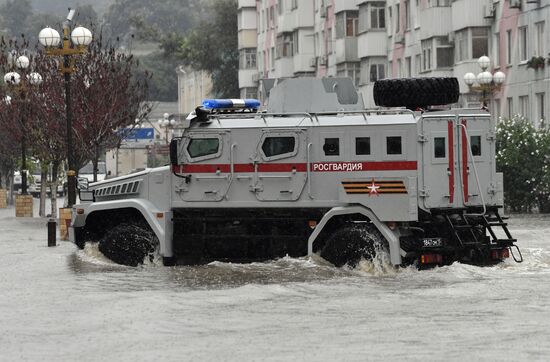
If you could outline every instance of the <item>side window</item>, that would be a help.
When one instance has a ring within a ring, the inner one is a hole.
[[[195,158],[202,157],[218,153],[219,147],[219,138],[196,138],[190,140],[187,149],[188,153],[191,158]]]
[[[434,158],[445,158],[446,156],[446,146],[445,137],[435,137],[434,140]]]
[[[477,135],[479,136],[471,136],[470,139],[470,143],[471,151],[473,156],[481,156],[481,136]]]
[[[326,156],[338,156],[340,155],[339,148],[339,138],[325,138],[323,149]]]
[[[355,138],[356,144],[355,142],[356,155],[370,155],[371,153],[370,141],[370,137],[357,137]]]
[[[262,151],[267,158],[272,157],[290,153],[294,152],[296,140],[293,136],[282,136],[278,137],[266,137],[262,145]]]
[[[388,136],[390,137],[386,137],[386,146],[387,154],[390,155],[398,155],[402,154],[402,140],[401,136]]]

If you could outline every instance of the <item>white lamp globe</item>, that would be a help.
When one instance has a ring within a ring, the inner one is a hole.
[[[489,66],[490,64],[490,59],[489,57],[484,55],[485,56],[481,56],[478,60],[478,64],[481,68],[481,69],[485,71]]]
[[[41,44],[46,47],[56,47],[59,45],[60,41],[60,35],[58,31],[49,27],[46,27],[40,31],[38,37]]]
[[[27,69],[30,63],[29,59],[27,56],[21,55],[23,56],[19,56],[16,60],[16,64],[17,68],[22,69]]]
[[[173,126],[177,125],[176,124],[176,120],[175,119],[171,119],[170,121],[170,125]]]
[[[159,119],[157,122],[158,125],[161,126],[163,125],[163,119]]]
[[[479,84],[486,85],[491,83],[493,79],[493,77],[491,73],[487,71],[485,71],[478,74],[477,79]]]
[[[86,46],[90,44],[92,40],[92,35],[91,31],[86,28],[79,26],[81,27],[76,27],[71,33],[71,39],[73,43],[74,44],[80,46]]]
[[[170,122],[168,119],[164,119],[162,122],[162,125],[165,127],[169,126]]]
[[[493,81],[497,84],[501,84],[505,82],[506,76],[503,72],[499,71],[493,75]]]
[[[32,72],[27,76],[30,83],[30,84],[35,85],[39,85],[41,84],[43,80],[41,75],[38,73],[36,72]]]
[[[20,80],[20,75],[16,72],[9,72],[5,74],[4,79],[5,83],[12,85],[16,85],[19,84]]]
[[[473,73],[469,72],[470,73],[466,73],[463,78],[466,85],[471,86],[473,85],[476,79],[476,77]]]

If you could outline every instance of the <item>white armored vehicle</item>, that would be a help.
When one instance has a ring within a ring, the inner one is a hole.
[[[428,112],[417,108],[437,104],[449,104],[458,101],[458,81],[454,78],[398,79],[376,82],[374,94],[377,105],[403,108],[365,110],[350,80],[336,78],[320,79],[285,79],[271,89],[267,111],[258,112],[259,102],[252,100],[208,100],[187,117],[182,137],[172,140],[170,147],[171,165],[91,184],[88,188],[80,191],[81,203],[74,207],[70,238],[81,247],[88,241],[98,241],[100,250],[115,262],[136,266],[157,247],[165,265],[206,263],[215,260],[243,262],[317,253],[335,265],[355,265],[362,258],[371,258],[379,251],[387,252],[392,264],[428,266],[449,264],[456,261],[477,264],[491,264],[512,256],[521,262],[521,254],[498,211],[503,205],[503,179],[495,164],[495,128],[486,110],[448,109]]]

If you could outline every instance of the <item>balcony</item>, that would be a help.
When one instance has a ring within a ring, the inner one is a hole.
[[[293,57],[293,61],[294,73],[299,73],[314,72],[315,70],[315,65],[317,64],[314,64],[315,59],[313,55],[314,54],[297,54]]]
[[[460,30],[469,27],[485,27],[491,25],[494,19],[486,18],[482,16],[485,12],[485,6],[489,3],[485,1],[473,0],[457,0],[452,3],[452,31]],[[421,27],[424,27],[423,23]]]
[[[339,0],[334,2],[334,13],[337,13],[348,10],[358,10],[357,5],[356,6],[357,1],[355,0]]]
[[[347,37],[340,39],[336,39],[335,43],[336,57],[336,63],[349,62],[354,62],[359,60],[358,55],[357,37]]]
[[[357,41],[358,43],[357,47],[358,49],[358,58],[362,58],[374,56],[387,56],[387,48],[386,50],[387,36],[385,30],[371,30],[360,34]]]
[[[294,73],[294,62],[293,57],[283,57],[285,58],[276,59],[275,62],[275,77],[279,78],[282,77],[292,77]]]
[[[258,73],[256,69],[239,69],[238,74],[239,88],[252,87],[258,86],[257,85],[257,76],[254,76],[258,74]]]
[[[447,36],[452,30],[452,21],[451,6],[446,7],[431,7],[421,10],[419,16],[419,22],[421,26],[419,33],[421,39],[428,39],[437,36]]]
[[[251,7],[256,8],[256,0],[238,0],[238,7],[239,9],[247,7]]]

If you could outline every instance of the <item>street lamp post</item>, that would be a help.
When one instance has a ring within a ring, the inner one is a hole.
[[[15,65],[21,72],[25,76],[21,77],[21,75],[14,71],[6,73],[4,77],[4,82],[18,93],[23,105],[26,100],[29,89],[33,86],[39,86],[42,82],[42,78],[39,73],[33,72],[25,74],[30,64],[29,58],[21,54],[15,61]],[[26,150],[26,126],[25,117],[21,115],[20,123],[21,131],[21,195],[27,195],[27,173]],[[7,104],[11,104],[11,97],[7,97],[5,100]]]
[[[158,126],[165,129],[165,141],[167,145],[170,141],[168,137],[169,131],[170,130],[174,131],[173,130],[177,123],[175,119],[169,119],[169,115],[168,113],[164,113],[163,115],[163,119],[159,119],[157,122]]]
[[[492,62],[488,56],[483,56],[478,59],[478,64],[482,71],[477,76],[473,73],[469,72],[464,75],[464,81],[471,91],[481,92],[481,101],[483,106],[487,108],[487,103],[491,95],[496,91],[498,91],[504,82],[506,77],[504,73],[500,71],[498,71],[493,74],[487,70]]]
[[[70,9],[66,20],[63,24],[63,39],[62,43],[59,33],[54,29],[47,27],[41,30],[39,34],[39,40],[46,50],[46,55],[63,57],[63,61],[60,65],[60,71],[64,74],[65,92],[66,126],[67,159],[68,163],[67,179],[68,183],[68,198],[67,207],[72,207],[76,202],[76,168],[73,149],[73,143],[72,120],[70,83],[71,75],[74,71],[75,58],[72,56],[84,54],[86,51],[86,47],[92,42],[92,33],[88,29],[79,26],[70,31],[75,9]]]

